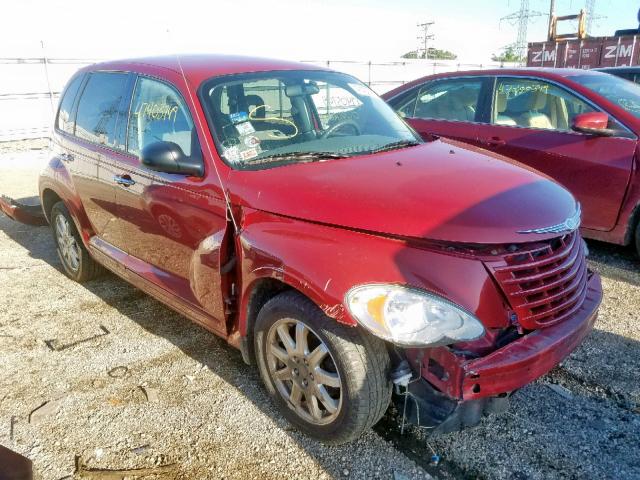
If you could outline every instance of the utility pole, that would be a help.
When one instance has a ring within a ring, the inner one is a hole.
[[[419,40],[418,45],[416,52],[416,58],[421,58],[421,52],[424,58],[428,58],[428,41],[434,39],[434,35],[428,33],[430,27],[435,23],[434,21],[417,24],[419,30],[419,34],[417,38]]]
[[[555,0],[550,0],[549,23],[548,21],[548,32],[551,32],[553,21],[553,19],[555,15]]]

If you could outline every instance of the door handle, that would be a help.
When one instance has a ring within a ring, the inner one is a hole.
[[[115,183],[127,187],[134,185],[136,182],[127,175],[114,175],[113,179]]]
[[[498,137],[493,137],[486,141],[487,146],[494,147],[504,146],[506,143],[506,141]]]

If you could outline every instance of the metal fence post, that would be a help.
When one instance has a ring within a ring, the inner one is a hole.
[[[330,114],[330,89],[329,84],[327,81],[325,86],[326,104],[326,112],[327,118]],[[330,66],[330,60],[327,60],[327,68],[331,67]]]
[[[55,109],[53,96],[53,92],[51,86],[48,68],[48,62],[43,41],[41,40],[41,44],[43,55],[43,63],[44,67],[45,75],[49,96],[52,114],[55,115]]]

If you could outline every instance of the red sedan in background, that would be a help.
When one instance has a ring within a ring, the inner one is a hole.
[[[499,69],[493,70],[454,72],[424,77],[386,93],[383,97],[422,137],[443,136],[494,151],[537,169],[560,182],[572,192],[582,205],[582,233],[585,237],[625,245],[634,243],[640,255],[640,179],[638,172],[638,137],[640,133],[640,87],[624,80],[605,73],[572,69]]]

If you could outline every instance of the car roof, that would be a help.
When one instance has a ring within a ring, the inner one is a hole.
[[[85,71],[108,70],[136,71],[145,66],[159,67],[179,73],[181,67],[186,77],[195,85],[198,85],[206,79],[217,76],[242,73],[285,70],[329,70],[312,64],[290,61],[248,56],[213,54],[178,54],[172,55],[115,60],[107,61],[93,64],[84,68]]]
[[[601,67],[596,69],[597,71],[606,72],[640,72],[640,66],[617,66],[615,67]]]
[[[510,75],[523,76],[534,76],[542,78],[552,79],[562,77],[569,77],[577,75],[608,75],[607,73],[588,70],[565,68],[522,67],[515,68],[499,68],[476,70],[468,70],[444,72],[421,77],[410,82],[402,85],[383,94],[382,97],[387,101],[399,95],[401,95],[409,89],[430,80],[458,77],[471,76]]]
[[[499,68],[476,70],[469,70],[441,73],[433,75],[433,77],[446,76],[462,76],[471,75],[475,76],[482,75],[537,75],[545,77],[551,77],[555,76],[566,77],[585,74],[599,75],[602,73],[592,70],[588,70],[572,68],[529,67],[520,67],[516,68]]]

